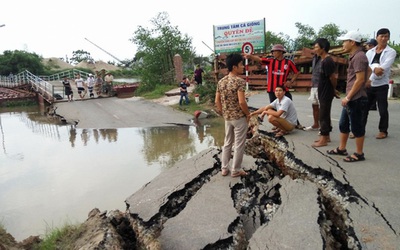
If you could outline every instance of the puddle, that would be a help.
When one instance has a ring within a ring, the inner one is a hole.
[[[1,150],[0,157],[0,223],[19,241],[31,235],[42,235],[49,229],[62,226],[66,223],[77,223],[85,220],[89,211],[96,207],[102,211],[116,209],[125,210],[125,199],[150,181],[164,169],[170,167],[180,160],[189,158],[208,147],[222,146],[224,137],[223,121],[208,119],[192,126],[158,127],[148,128],[96,129],[78,129],[70,125],[66,126],[60,125],[43,114],[36,108],[23,109],[1,110],[0,117]]]

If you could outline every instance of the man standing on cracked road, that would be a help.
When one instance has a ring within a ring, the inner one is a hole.
[[[245,80],[238,76],[244,72],[243,58],[242,55],[235,53],[227,55],[226,62],[229,74],[223,78],[218,82],[215,99],[216,107],[218,113],[223,115],[225,122],[225,134],[224,145],[222,149],[222,165],[221,167],[222,175],[225,176],[229,174],[229,163],[231,156],[233,146],[234,148],[234,152],[231,172],[231,176],[234,177],[246,176],[247,174],[242,168],[242,164],[248,127],[248,123],[250,118],[250,114],[245,96],[245,89],[246,85]]]
[[[367,84],[367,89],[368,103],[369,107],[373,106],[376,102],[380,117],[378,128],[380,132],[376,135],[376,139],[383,139],[387,138],[388,134],[389,121],[388,102],[389,79],[391,72],[391,67],[396,57],[396,51],[387,44],[390,38],[390,31],[386,27],[378,30],[376,38],[378,45],[367,51],[366,54],[372,73],[370,80]],[[367,122],[368,112],[367,110],[365,121]]]
[[[349,63],[347,73],[347,77],[346,96],[342,99],[341,103],[343,107],[339,122],[340,136],[340,144],[336,149],[328,150],[327,153],[331,155],[348,155],[346,148],[350,131],[352,131],[355,137],[356,151],[351,155],[347,156],[344,160],[346,162],[355,162],[365,160],[363,149],[365,136],[365,129],[366,125],[365,118],[365,113],[367,112],[368,102],[366,90],[366,83],[371,73],[371,70],[368,65],[368,59],[362,49],[361,44],[362,37],[358,31],[349,31],[348,33],[337,39],[343,41],[343,51],[349,53]]]

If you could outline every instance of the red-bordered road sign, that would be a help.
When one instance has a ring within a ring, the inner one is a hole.
[[[242,53],[251,54],[253,53],[254,49],[253,45],[249,42],[245,42],[242,46]]]

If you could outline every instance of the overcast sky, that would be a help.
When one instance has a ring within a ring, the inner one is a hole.
[[[400,43],[400,0],[394,0],[367,1],[363,0],[322,0],[240,1],[236,0],[228,1],[209,0],[197,1],[160,0],[128,1],[117,0],[111,1],[73,0],[66,1],[60,0],[1,0],[0,25],[5,24],[0,30],[0,54],[5,50],[22,50],[33,52],[46,58],[51,57],[71,57],[73,51],[84,50],[90,53],[95,60],[112,61],[116,60],[87,41],[85,37],[119,59],[132,59],[137,51],[135,45],[129,41],[138,26],[151,27],[150,20],[163,11],[168,12],[171,25],[176,26],[182,33],[192,37],[197,55],[209,56],[212,52],[203,42],[214,49],[213,30],[213,25],[220,25],[266,19],[266,31],[271,31],[275,33],[283,32],[293,38],[297,36],[296,22],[309,25],[317,31],[326,24],[331,23],[337,24],[341,30],[358,30],[363,34],[372,37],[379,28],[386,27],[391,30],[391,40]]]

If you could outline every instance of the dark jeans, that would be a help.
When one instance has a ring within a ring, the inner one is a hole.
[[[331,112],[332,100],[334,99],[329,99],[331,100],[319,100],[319,116],[320,130],[320,134],[323,136],[329,136],[329,134],[332,130],[331,121]]]
[[[362,97],[355,100],[349,101],[346,107],[343,107],[339,123],[339,129],[341,133],[349,133],[352,131],[355,137],[361,137],[365,135],[365,128],[366,124],[365,120],[366,114],[364,113],[368,112],[369,107],[368,105],[368,101],[367,97]],[[350,129],[351,126],[351,130]]]
[[[388,102],[387,98],[389,86],[387,85],[383,85],[383,86],[367,88],[368,104],[368,108],[372,105],[377,102],[378,109],[380,117],[379,124],[379,131],[382,132],[387,133],[389,122]],[[368,113],[367,111],[365,119],[366,123],[367,123],[368,115],[369,111]]]
[[[183,98],[185,98],[185,102],[187,106],[189,103],[188,93],[186,92],[181,92],[180,94],[180,98],[179,105],[182,105]]]

